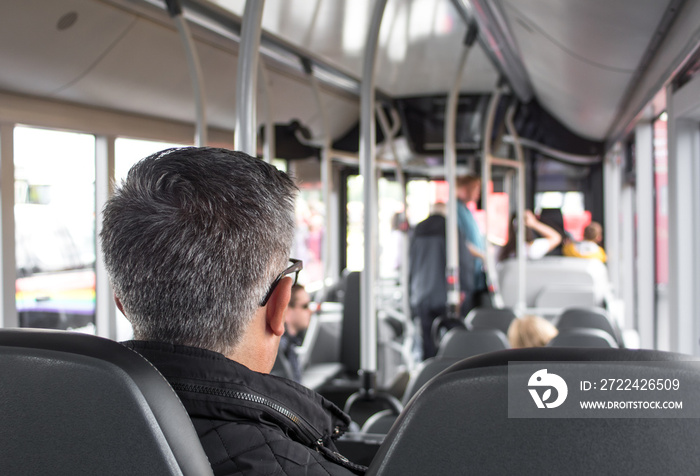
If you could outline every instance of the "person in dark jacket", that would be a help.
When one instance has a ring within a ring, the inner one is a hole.
[[[303,286],[299,284],[294,284],[291,290],[291,298],[285,316],[285,332],[281,339],[277,357],[277,361],[284,360],[285,362],[277,362],[274,364],[285,368],[283,375],[293,380],[298,383],[302,383],[302,371],[301,364],[298,357],[297,348],[302,345],[304,334],[308,328],[313,313],[312,304],[310,297]]]
[[[111,280],[117,305],[132,324],[135,340],[124,344],[152,362],[174,388],[188,412],[216,475],[273,474],[345,475],[360,474],[366,469],[339,455],[334,441],[347,429],[351,419],[325,398],[291,381],[270,375],[284,329],[285,313],[292,286],[303,263],[289,258],[294,232],[294,202],[297,188],[288,176],[267,163],[243,153],[213,148],[165,149],[137,163],[105,206],[101,238],[105,263]]]
[[[420,317],[424,359],[435,356],[437,351],[431,335],[432,326],[435,319],[446,315],[447,292],[446,271],[446,220],[444,216],[445,204],[435,203],[431,215],[415,227],[409,249],[409,289],[410,303],[413,315]],[[458,240],[459,254],[459,276],[462,299],[460,310],[461,318],[472,308],[471,298],[474,290],[474,258],[466,246],[466,240],[461,233]]]

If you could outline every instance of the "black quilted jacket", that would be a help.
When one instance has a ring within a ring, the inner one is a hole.
[[[177,392],[192,420],[201,442],[216,475],[345,475],[362,474],[366,468],[349,461],[337,452],[334,440],[346,431],[350,419],[341,410],[318,394],[289,380],[255,372],[217,353],[197,348],[145,341],[130,341],[123,344],[144,356],[161,372]]]

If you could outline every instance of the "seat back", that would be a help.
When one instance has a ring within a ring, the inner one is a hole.
[[[397,413],[390,409],[386,409],[376,413],[367,419],[363,425],[361,431],[366,434],[375,434],[384,435],[388,433],[397,418]]]
[[[459,362],[460,358],[444,358],[434,357],[425,360],[416,367],[411,374],[400,404],[405,406],[415,394],[428,382],[433,378],[452,365]],[[386,434],[391,427],[398,415],[398,410],[392,409],[376,412],[366,420],[362,426],[362,432],[373,434]],[[461,328],[461,332],[467,332]]]
[[[618,344],[622,344],[621,339],[621,332],[619,328],[610,318],[605,310],[601,308],[568,308],[563,311],[556,321],[556,326],[559,331],[575,328],[586,328],[603,330],[613,336]]]
[[[506,349],[510,348],[506,335],[502,331],[495,329],[483,329],[470,332],[460,328],[456,328],[449,331],[445,336],[441,342],[438,350],[437,357],[444,359],[462,359],[484,353]]]
[[[294,380],[294,371],[291,363],[287,357],[281,352],[278,352],[277,356],[272,369],[271,368],[270,374],[292,380]]]
[[[607,332],[597,329],[572,328],[563,330],[546,345],[549,347],[573,347],[596,348],[618,348],[619,346],[613,337]]]
[[[343,301],[343,315],[340,352],[340,361],[344,366],[347,373],[355,376],[360,368],[360,350],[361,346],[360,337],[360,283],[361,273],[356,271],[348,273],[345,277],[345,291]]]
[[[302,363],[302,368],[312,365],[321,363],[336,362],[340,362],[340,353],[342,333],[343,311],[343,305],[338,303],[332,303],[324,302],[321,306],[321,312],[317,313],[312,316],[302,344],[299,349],[300,362]]]
[[[415,394],[430,380],[452,365],[459,361],[459,359],[443,358],[434,357],[427,359],[420,364],[412,373],[405,392],[400,403],[406,405]]]
[[[465,319],[467,329],[471,331],[481,329],[497,329],[507,335],[509,326],[516,317],[515,313],[511,309],[507,308],[497,309],[499,308],[473,308],[468,314]]]
[[[636,371],[648,376],[655,373],[666,378],[678,378],[689,389],[700,389],[700,373],[697,362],[677,362],[691,357],[662,352],[621,349],[585,349],[530,348],[509,350],[485,354],[461,361],[423,387],[394,423],[367,472],[367,476],[417,474],[526,474],[530,475],[559,474],[699,474],[700,460],[697,455],[697,442],[700,438],[700,418],[510,418],[508,404],[509,362],[585,361],[601,374],[634,376]],[[577,389],[570,383],[569,392],[570,398]],[[522,393],[527,397],[527,385]]]
[[[0,464],[3,474],[87,474],[114,475],[137,474],[182,475],[209,475],[213,473],[190,419],[175,392],[155,368],[141,356],[116,342],[94,336],[67,332],[30,329],[0,329]]]
[[[532,307],[597,306],[601,306],[611,294],[611,287],[606,266],[600,260],[568,257],[545,257],[539,260],[530,260],[526,262],[525,281],[525,306]],[[499,263],[497,267],[500,290],[505,306],[513,306],[517,303],[518,295],[518,264],[516,259],[508,259]]]

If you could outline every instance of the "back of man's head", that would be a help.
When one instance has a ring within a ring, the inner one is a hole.
[[[430,215],[437,215],[446,216],[447,212],[447,207],[445,203],[443,202],[436,202],[431,206],[430,211]]]
[[[478,200],[479,193],[480,191],[481,177],[474,174],[460,175],[456,179],[456,194],[458,199],[463,202],[466,202],[474,200]]]
[[[240,152],[211,148],[168,149],[148,157],[132,167],[126,179],[105,206],[101,236],[105,262],[116,294],[133,326],[135,338],[195,346],[227,354],[237,345],[273,280],[286,267],[294,233],[294,200],[297,188],[288,176],[269,164]]]

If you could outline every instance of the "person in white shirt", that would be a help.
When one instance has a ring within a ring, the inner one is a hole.
[[[560,244],[562,239],[560,233],[553,228],[539,221],[532,211],[525,210],[526,242],[525,246],[527,258],[533,260],[540,259]],[[500,256],[501,260],[515,256],[516,252],[515,227],[515,220],[512,218],[509,228],[509,239],[505,246],[501,249]],[[541,237],[536,237],[535,232]]]

